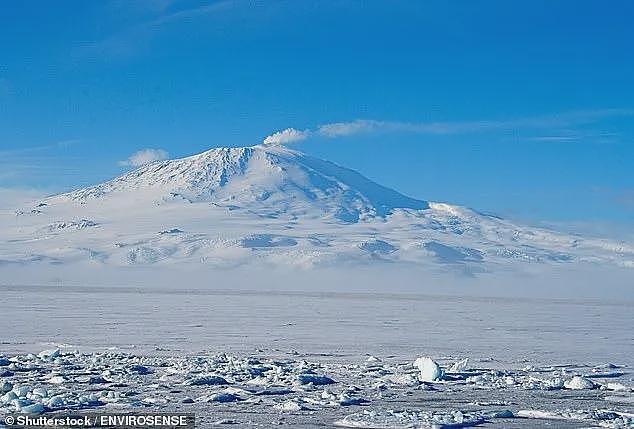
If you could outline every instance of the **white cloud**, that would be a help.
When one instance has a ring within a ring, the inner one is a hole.
[[[361,133],[374,131],[375,130],[383,127],[387,124],[381,121],[369,120],[357,120],[350,122],[341,122],[322,125],[318,127],[318,131],[321,135],[332,138],[342,136],[346,136]]]
[[[500,127],[501,123],[483,121],[461,122],[408,122],[388,121],[366,120],[354,120],[356,121],[334,123],[322,125],[318,127],[319,134],[329,138],[333,138],[364,133],[381,132],[402,132],[420,134],[434,134],[436,135],[475,132],[486,129]]]
[[[146,148],[136,152],[129,157],[125,160],[119,161],[119,165],[123,166],[138,167],[152,162],[164,160],[168,158],[169,154],[165,150],[159,149]]]
[[[284,145],[297,142],[304,140],[309,137],[311,132],[308,130],[299,130],[292,128],[287,128],[287,129],[274,133],[266,137],[263,142],[266,145]]]
[[[289,128],[270,135],[264,139],[264,144],[271,145],[283,145],[297,142],[305,140],[311,136],[316,135],[328,138],[336,138],[362,134],[381,132],[405,132],[421,134],[449,134],[474,131],[494,127],[494,124],[482,122],[448,123],[415,123],[388,121],[367,120],[360,119],[348,122],[341,122],[325,124],[317,126],[314,130],[298,130],[293,128]]]
[[[118,31],[99,41],[83,45],[79,49],[92,57],[96,55],[110,57],[125,57],[137,54],[141,48],[145,47],[169,24],[215,16],[241,3],[236,0],[216,0],[208,4],[199,5],[189,8],[180,8],[174,11],[174,4],[179,2],[172,0],[150,0],[143,2],[122,1],[114,5],[113,12],[118,15],[133,16],[137,14],[155,16],[151,19],[139,21]]]
[[[337,138],[360,134],[379,133],[407,133],[427,135],[450,135],[476,133],[494,130],[507,130],[546,131],[554,133],[568,132],[560,136],[550,135],[533,139],[541,141],[573,141],[579,137],[575,130],[577,126],[598,122],[604,118],[634,116],[634,109],[600,109],[598,110],[576,111],[564,112],[557,115],[539,116],[500,120],[429,122],[408,122],[359,119],[347,122],[338,122],[319,125],[314,129],[299,130],[292,128],[277,132],[269,136],[264,140],[264,144],[281,145],[302,141],[314,135],[329,138]],[[604,138],[606,133],[601,133]],[[568,128],[573,130],[564,130]]]

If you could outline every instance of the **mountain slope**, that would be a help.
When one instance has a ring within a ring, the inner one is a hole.
[[[428,209],[428,203],[410,198],[372,182],[354,171],[281,147],[256,146],[252,147],[213,149],[198,155],[176,160],[152,163],[103,184],[73,192],[55,200],[68,199],[81,202],[128,193],[149,191],[160,195],[163,199],[179,197],[191,202],[213,202],[217,204],[250,209],[257,212],[272,215],[288,214],[294,216],[308,215],[323,216],[332,216],[344,222],[355,222],[362,218],[388,215],[394,208]]]
[[[604,264],[634,267],[634,247],[625,243],[589,238],[519,225],[461,207],[412,199],[375,183],[353,171],[282,147],[255,146],[240,148],[219,148],[186,158],[149,164],[103,184],[48,198],[11,215],[4,214],[0,231],[0,265],[85,263],[105,265],[140,265],[204,264],[214,267],[229,267],[248,264],[292,265],[305,267],[368,264],[390,262],[473,274],[513,269],[524,264]]]

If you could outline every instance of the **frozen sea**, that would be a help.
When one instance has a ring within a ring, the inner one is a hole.
[[[84,390],[103,395],[91,403],[96,407],[141,407],[145,409],[195,411],[202,426],[267,427],[273,425],[296,427],[454,427],[478,425],[485,427],[633,427],[634,302],[628,298],[505,296],[429,293],[415,293],[410,290],[376,291],[297,288],[245,289],[217,284],[198,287],[175,285],[146,286],[0,285],[0,353],[19,368],[3,380],[17,385],[50,386],[51,373],[63,377],[64,383],[51,385],[65,398],[64,406],[45,408],[51,412],[77,406]],[[420,356],[432,357],[446,374],[441,380],[422,381],[412,363]],[[96,388],[72,371],[63,372],[68,368],[84,367],[82,373],[106,378]],[[192,378],[210,374],[222,376],[228,383],[220,385],[191,382]],[[59,357],[31,356],[47,349],[59,351]],[[335,383],[303,382],[307,377],[327,377]],[[582,388],[569,383],[576,375],[591,384]],[[131,362],[149,369],[146,375],[129,369]],[[452,364],[469,357],[466,368],[450,370]],[[38,372],[17,370],[35,366]]]
[[[634,365],[634,302],[624,300],[460,296],[393,293],[228,290],[209,288],[34,286],[5,286],[0,286],[1,323],[6,329],[2,339],[4,351],[9,353],[36,352],[48,344],[65,344],[88,350],[122,349],[144,354],[157,352],[178,354],[205,351],[250,352],[259,348],[346,359],[370,355],[380,356],[391,355],[406,359],[420,355],[468,357],[476,359],[492,359],[502,364],[523,361],[534,364],[573,363],[599,364],[609,362]]]

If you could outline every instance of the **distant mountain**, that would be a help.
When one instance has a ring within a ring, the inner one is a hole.
[[[345,222],[357,222],[363,218],[388,215],[396,208],[425,209],[429,207],[427,203],[410,198],[375,183],[353,171],[280,146],[255,146],[235,148],[219,148],[186,158],[149,164],[106,183],[60,196],[53,200],[61,201],[65,199],[82,202],[98,198],[129,196],[145,192],[157,193],[163,198],[181,198],[190,202],[212,202],[219,205],[245,209],[272,216],[282,215],[332,217]]]
[[[517,264],[563,264],[578,263],[607,264],[634,267],[634,247],[625,243],[589,238],[519,225],[462,207],[413,199],[375,183],[356,172],[281,146],[255,146],[238,148],[218,148],[187,158],[151,163],[105,183],[45,199],[28,208],[16,211],[15,219],[0,228],[0,264],[84,263],[114,265],[182,264],[191,263],[222,267],[252,264],[295,265],[304,267],[365,264],[388,262],[428,266],[471,273],[506,269]]]

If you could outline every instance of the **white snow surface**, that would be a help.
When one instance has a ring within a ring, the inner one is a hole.
[[[12,412],[48,413],[98,409],[196,412],[199,427],[316,427],[413,428],[478,426],[496,428],[560,427],[633,427],[632,328],[634,247],[630,244],[524,226],[458,206],[412,199],[379,185],[348,169],[278,146],[216,149],[183,159],[151,163],[106,183],[0,212],[0,404],[0,417]]]
[[[462,207],[413,199],[375,183],[353,171],[281,146],[254,146],[237,148],[218,148],[187,158],[150,163],[105,183],[37,201],[30,205],[0,212],[0,267],[84,263],[110,266],[194,264],[216,268],[249,265],[293,266],[302,268],[351,266],[388,262],[472,274],[518,269],[528,264],[551,265],[579,264],[634,268],[634,245],[611,240],[591,238],[520,225]]]

